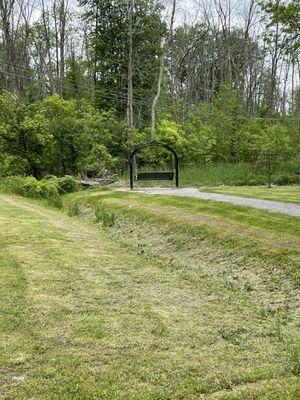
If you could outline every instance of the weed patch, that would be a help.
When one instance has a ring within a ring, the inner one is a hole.
[[[68,207],[68,215],[72,217],[75,216],[79,216],[80,212],[80,207],[78,203],[79,202],[73,202],[75,203],[71,203]]]
[[[290,364],[292,373],[296,376],[300,376],[300,339],[298,338],[290,347]]]
[[[115,212],[111,211],[101,203],[97,203],[95,206],[94,211],[95,218],[94,223],[98,223],[102,222],[103,226],[106,227],[111,227],[115,225],[115,221],[116,217]]]

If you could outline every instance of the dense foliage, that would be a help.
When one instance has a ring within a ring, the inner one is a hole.
[[[300,158],[300,92],[297,78],[299,62],[299,27],[297,23],[299,4],[293,0],[286,5],[276,0],[242,2],[241,9],[230,7],[231,0],[213,2],[211,10],[204,1],[202,11],[192,20],[184,19],[176,1],[171,2],[173,9],[164,8],[164,2],[157,0],[80,0],[76,12],[63,0],[46,3],[42,2],[32,11],[30,3],[8,2],[5,7],[0,4],[0,73],[1,81],[0,104],[0,176],[31,175],[39,179],[52,175],[59,176],[71,175],[100,176],[124,171],[129,151],[134,146],[150,139],[150,121],[155,113],[155,138],[176,147],[183,166],[207,163],[260,163],[270,159],[276,162]],[[162,149],[155,153],[148,149],[143,155],[148,164],[164,163],[170,161]],[[152,101],[161,88],[156,113],[151,112]]]
[[[126,131],[124,124],[117,119],[114,111],[100,112],[83,100],[79,108],[76,102],[72,100],[63,100],[56,94],[43,100],[29,104],[25,104],[18,98],[6,92],[0,96],[0,175],[4,176],[17,174],[32,175],[38,178],[50,174],[60,176],[79,173],[97,175],[101,175],[106,168],[115,169],[117,157],[122,157],[126,151],[124,147]]]
[[[27,104],[5,91],[0,97],[0,176],[19,175],[32,175],[39,178],[49,175],[63,176],[67,174],[74,175],[101,176],[108,172],[117,173],[124,168],[129,150],[136,144],[147,140],[149,134],[147,130],[143,132],[128,130],[124,121],[118,118],[114,110],[100,111],[86,101],[77,102],[73,100],[65,100],[55,94],[43,100]],[[184,124],[179,124],[168,114],[162,114],[157,127],[157,139],[174,146],[179,154],[183,165],[211,162],[259,162],[270,157],[274,160],[288,160],[296,157],[299,152],[299,128],[287,117],[279,119],[274,122],[264,118],[255,117],[251,118],[247,117],[243,108],[238,101],[235,91],[227,84],[223,84],[210,104],[202,102],[190,112]],[[148,151],[148,161],[157,164],[159,159],[164,163],[164,152],[152,153]]]

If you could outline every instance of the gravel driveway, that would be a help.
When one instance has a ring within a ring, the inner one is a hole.
[[[183,188],[179,189],[159,188],[147,188],[143,189],[135,189],[135,192],[150,194],[178,196],[189,197],[197,198],[205,200],[209,200],[232,203],[236,205],[247,206],[259,209],[286,214],[292,216],[300,217],[300,206],[294,204],[268,200],[241,197],[214,193],[210,193],[202,192],[198,189],[194,188]]]

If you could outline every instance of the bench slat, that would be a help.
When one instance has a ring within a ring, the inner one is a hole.
[[[173,180],[174,176],[174,172],[141,172],[137,174],[136,180]]]

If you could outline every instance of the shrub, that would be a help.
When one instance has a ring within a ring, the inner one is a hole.
[[[24,178],[18,177],[9,177],[7,178],[2,178],[0,181],[0,189],[1,191],[6,193],[22,195],[22,187],[24,183]]]
[[[111,156],[108,152],[106,148],[103,144],[93,144],[89,155],[80,161],[79,166],[80,164],[80,170],[86,175],[90,177],[100,177],[104,175],[108,172],[111,173],[116,171],[117,159]]]
[[[32,198],[37,199],[45,199],[49,204],[59,208],[62,206],[62,201],[59,194],[57,180],[56,178],[52,178],[48,180],[43,180],[39,181],[33,177],[28,177],[24,178],[20,177],[9,177],[1,179],[0,184],[0,190],[7,193],[20,195],[24,197]]]
[[[71,193],[77,191],[79,187],[74,177],[69,175],[67,175],[63,177],[58,179],[58,183],[59,189],[61,193]]]

